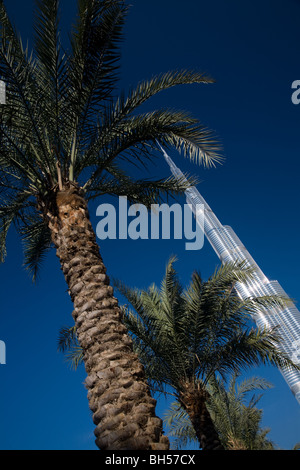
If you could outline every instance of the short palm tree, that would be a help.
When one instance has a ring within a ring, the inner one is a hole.
[[[270,430],[261,428],[262,410],[257,408],[256,406],[261,397],[254,394],[248,402],[246,400],[249,394],[259,390],[265,390],[272,386],[266,380],[256,377],[252,377],[237,383],[237,375],[234,374],[230,377],[228,385],[219,377],[208,385],[208,390],[210,395],[210,399],[207,406],[223,445],[226,450],[275,450],[275,445],[266,437]],[[191,442],[197,441],[195,431],[186,412],[182,408],[178,402],[174,402],[166,413],[165,418],[166,424],[170,430],[168,434],[175,438],[174,444],[175,448],[180,448]]]
[[[78,15],[71,31],[69,50],[61,43],[59,25],[59,0],[36,0],[33,52],[24,47],[7,14],[4,3],[0,0],[0,73],[7,90],[6,104],[0,108],[0,174],[1,196],[0,221],[0,256],[4,260],[6,235],[12,223],[24,241],[26,266],[35,276],[44,254],[51,246],[55,246],[74,306],[73,314],[86,368],[89,405],[93,413],[97,446],[102,449],[151,449],[168,447],[167,439],[162,434],[161,420],[155,416],[155,400],[151,397],[142,366],[132,348],[132,343],[120,318],[120,310],[104,266],[89,217],[87,202],[104,194],[127,195],[129,201],[146,204],[157,203],[165,196],[179,194],[187,187],[186,183],[173,179],[148,181],[135,179],[123,169],[130,164],[145,166],[151,162],[159,144],[166,147],[173,146],[194,160],[207,165],[215,163],[219,158],[218,146],[211,133],[186,113],[167,110],[137,113],[137,109],[154,95],[175,85],[213,82],[210,78],[198,72],[188,71],[169,72],[140,83],[135,89],[118,97],[118,73],[122,31],[128,8],[122,0],[78,0]]]
[[[261,378],[255,377],[245,379],[237,384],[237,375],[235,374],[230,378],[227,388],[221,378],[211,381],[209,388],[210,392],[210,400],[208,408],[222,441],[224,447],[228,450],[274,450],[275,446],[273,442],[267,438],[270,428],[261,428],[261,422],[263,414],[263,410],[256,407],[262,395],[253,395],[246,405],[246,399],[248,395],[254,391],[263,390],[272,387],[267,381]]]
[[[286,300],[275,296],[251,298],[242,301],[235,292],[234,287],[237,282],[248,282],[252,275],[251,269],[244,266],[229,263],[221,266],[207,281],[203,281],[199,273],[194,272],[190,285],[184,290],[174,268],[174,258],[170,258],[160,289],[153,285],[146,290],[132,289],[117,281],[116,285],[132,307],[124,307],[124,322],[131,334],[138,354],[145,367],[147,376],[153,389],[162,392],[168,388],[172,390],[177,400],[189,416],[201,448],[205,450],[215,450],[224,448],[209,412],[210,394],[207,385],[218,374],[223,377],[230,373],[261,364],[267,364],[282,367],[293,367],[292,362],[278,349],[279,337],[275,331],[255,328],[250,324],[250,316],[260,308],[266,308],[271,305],[283,305]]]

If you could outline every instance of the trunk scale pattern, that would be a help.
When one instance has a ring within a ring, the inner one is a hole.
[[[48,211],[47,218],[56,250],[69,290],[74,307],[73,316],[77,330],[78,340],[83,350],[85,367],[87,374],[85,384],[88,390],[89,406],[93,413],[93,421],[95,425],[96,445],[102,450],[169,450],[169,442],[162,430],[162,420],[155,415],[156,400],[151,397],[149,386],[146,380],[143,367],[132,348],[132,342],[121,320],[121,312],[109,281],[99,250],[90,220],[86,201],[78,189],[72,188],[57,192],[55,205],[56,211]]]
[[[199,384],[196,384],[188,381],[187,383],[183,384],[179,401],[188,414],[195,431],[199,443],[202,450],[225,450],[221,443],[217,432],[206,405],[206,403],[209,398],[208,392]]]

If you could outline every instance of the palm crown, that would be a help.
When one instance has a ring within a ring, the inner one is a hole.
[[[35,276],[37,268],[45,252],[51,244],[50,235],[45,214],[53,209],[57,192],[72,187],[79,187],[86,200],[105,194],[127,195],[130,200],[148,205],[159,200],[162,195],[180,192],[186,188],[186,183],[173,178],[149,181],[135,180],[121,169],[122,160],[135,164],[147,165],[159,143],[165,146],[174,146],[195,161],[210,165],[220,160],[218,145],[211,132],[186,113],[173,111],[167,109],[137,114],[136,109],[158,92],[176,85],[195,83],[212,83],[213,79],[198,72],[188,71],[169,72],[140,83],[126,95],[117,96],[119,58],[122,29],[128,8],[122,0],[78,0],[78,18],[71,31],[69,51],[65,51],[60,39],[59,22],[59,0],[37,0],[34,31],[34,51],[30,52],[24,47],[8,17],[2,0],[0,6],[1,41],[0,54],[0,72],[7,89],[7,104],[0,109],[1,222],[0,255],[4,260],[6,235],[11,223],[15,225],[25,242],[25,264]]]
[[[204,281],[196,270],[187,289],[183,288],[174,267],[175,258],[171,257],[167,265],[160,289],[154,284],[146,290],[133,289],[116,280],[116,286],[135,310],[128,306],[124,308],[124,321],[132,335],[140,357],[145,366],[149,378],[161,391],[166,384],[180,392],[181,387],[185,388],[185,384],[200,381],[206,384],[218,373],[225,377],[229,373],[262,363],[267,363],[281,368],[293,365],[287,356],[279,351],[280,336],[277,331],[257,329],[251,326],[251,317],[261,309],[276,305],[283,306],[286,299],[275,296],[265,296],[240,300],[235,291],[235,285],[239,282],[248,282],[252,277],[252,268],[247,268],[243,264],[229,263],[220,266],[208,280]]]

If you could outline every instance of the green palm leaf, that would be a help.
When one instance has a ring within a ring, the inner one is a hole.
[[[198,273],[194,273],[190,285],[183,291],[173,266],[175,258],[170,258],[160,290],[153,286],[146,291],[131,289],[117,281],[116,287],[132,306],[134,311],[127,307],[124,316],[125,323],[132,334],[137,350],[142,356],[148,371],[152,360],[151,374],[150,379],[159,381],[158,377],[164,376],[163,383],[173,386],[179,376],[207,382],[213,377],[216,371],[225,377],[229,373],[261,364],[267,364],[278,367],[298,367],[279,349],[280,337],[277,330],[265,330],[252,327],[251,315],[259,308],[268,308],[271,304],[284,305],[285,300],[278,296],[260,297],[242,301],[237,295],[234,289],[235,282],[252,278],[252,270],[236,263],[221,266],[207,281],[203,281]],[[158,356],[162,361],[158,370],[155,366],[159,363]],[[162,372],[163,364],[167,364]],[[149,351],[149,358],[145,356]]]
[[[62,327],[59,332],[58,349],[61,352],[65,353],[66,360],[72,369],[76,370],[83,361],[83,353],[82,349],[79,344],[77,338],[76,329],[73,325],[73,327]]]
[[[23,239],[24,249],[24,265],[31,275],[33,281],[36,281],[40,266],[52,245],[51,234],[49,229],[40,218],[37,221],[34,217],[26,220],[26,225],[23,225],[20,232]]]

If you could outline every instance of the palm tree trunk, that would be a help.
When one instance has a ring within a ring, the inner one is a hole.
[[[152,398],[145,376],[143,367],[137,357],[133,352],[131,340],[121,320],[121,312],[109,281],[99,250],[89,216],[86,202],[77,189],[71,189],[57,192],[55,210],[48,212],[47,217],[52,236],[74,307],[73,316],[77,330],[79,342],[83,350],[85,367],[87,374],[85,384],[88,390],[89,406],[93,413],[93,421],[96,426],[95,433],[97,446],[102,450],[167,450],[169,446],[168,438],[162,435],[162,421],[155,414],[156,401]]]
[[[201,450],[224,450],[206,405],[206,402],[209,397],[207,392],[200,384],[196,384],[192,382],[186,382],[184,385],[180,394],[179,401],[188,414],[195,431]]]

